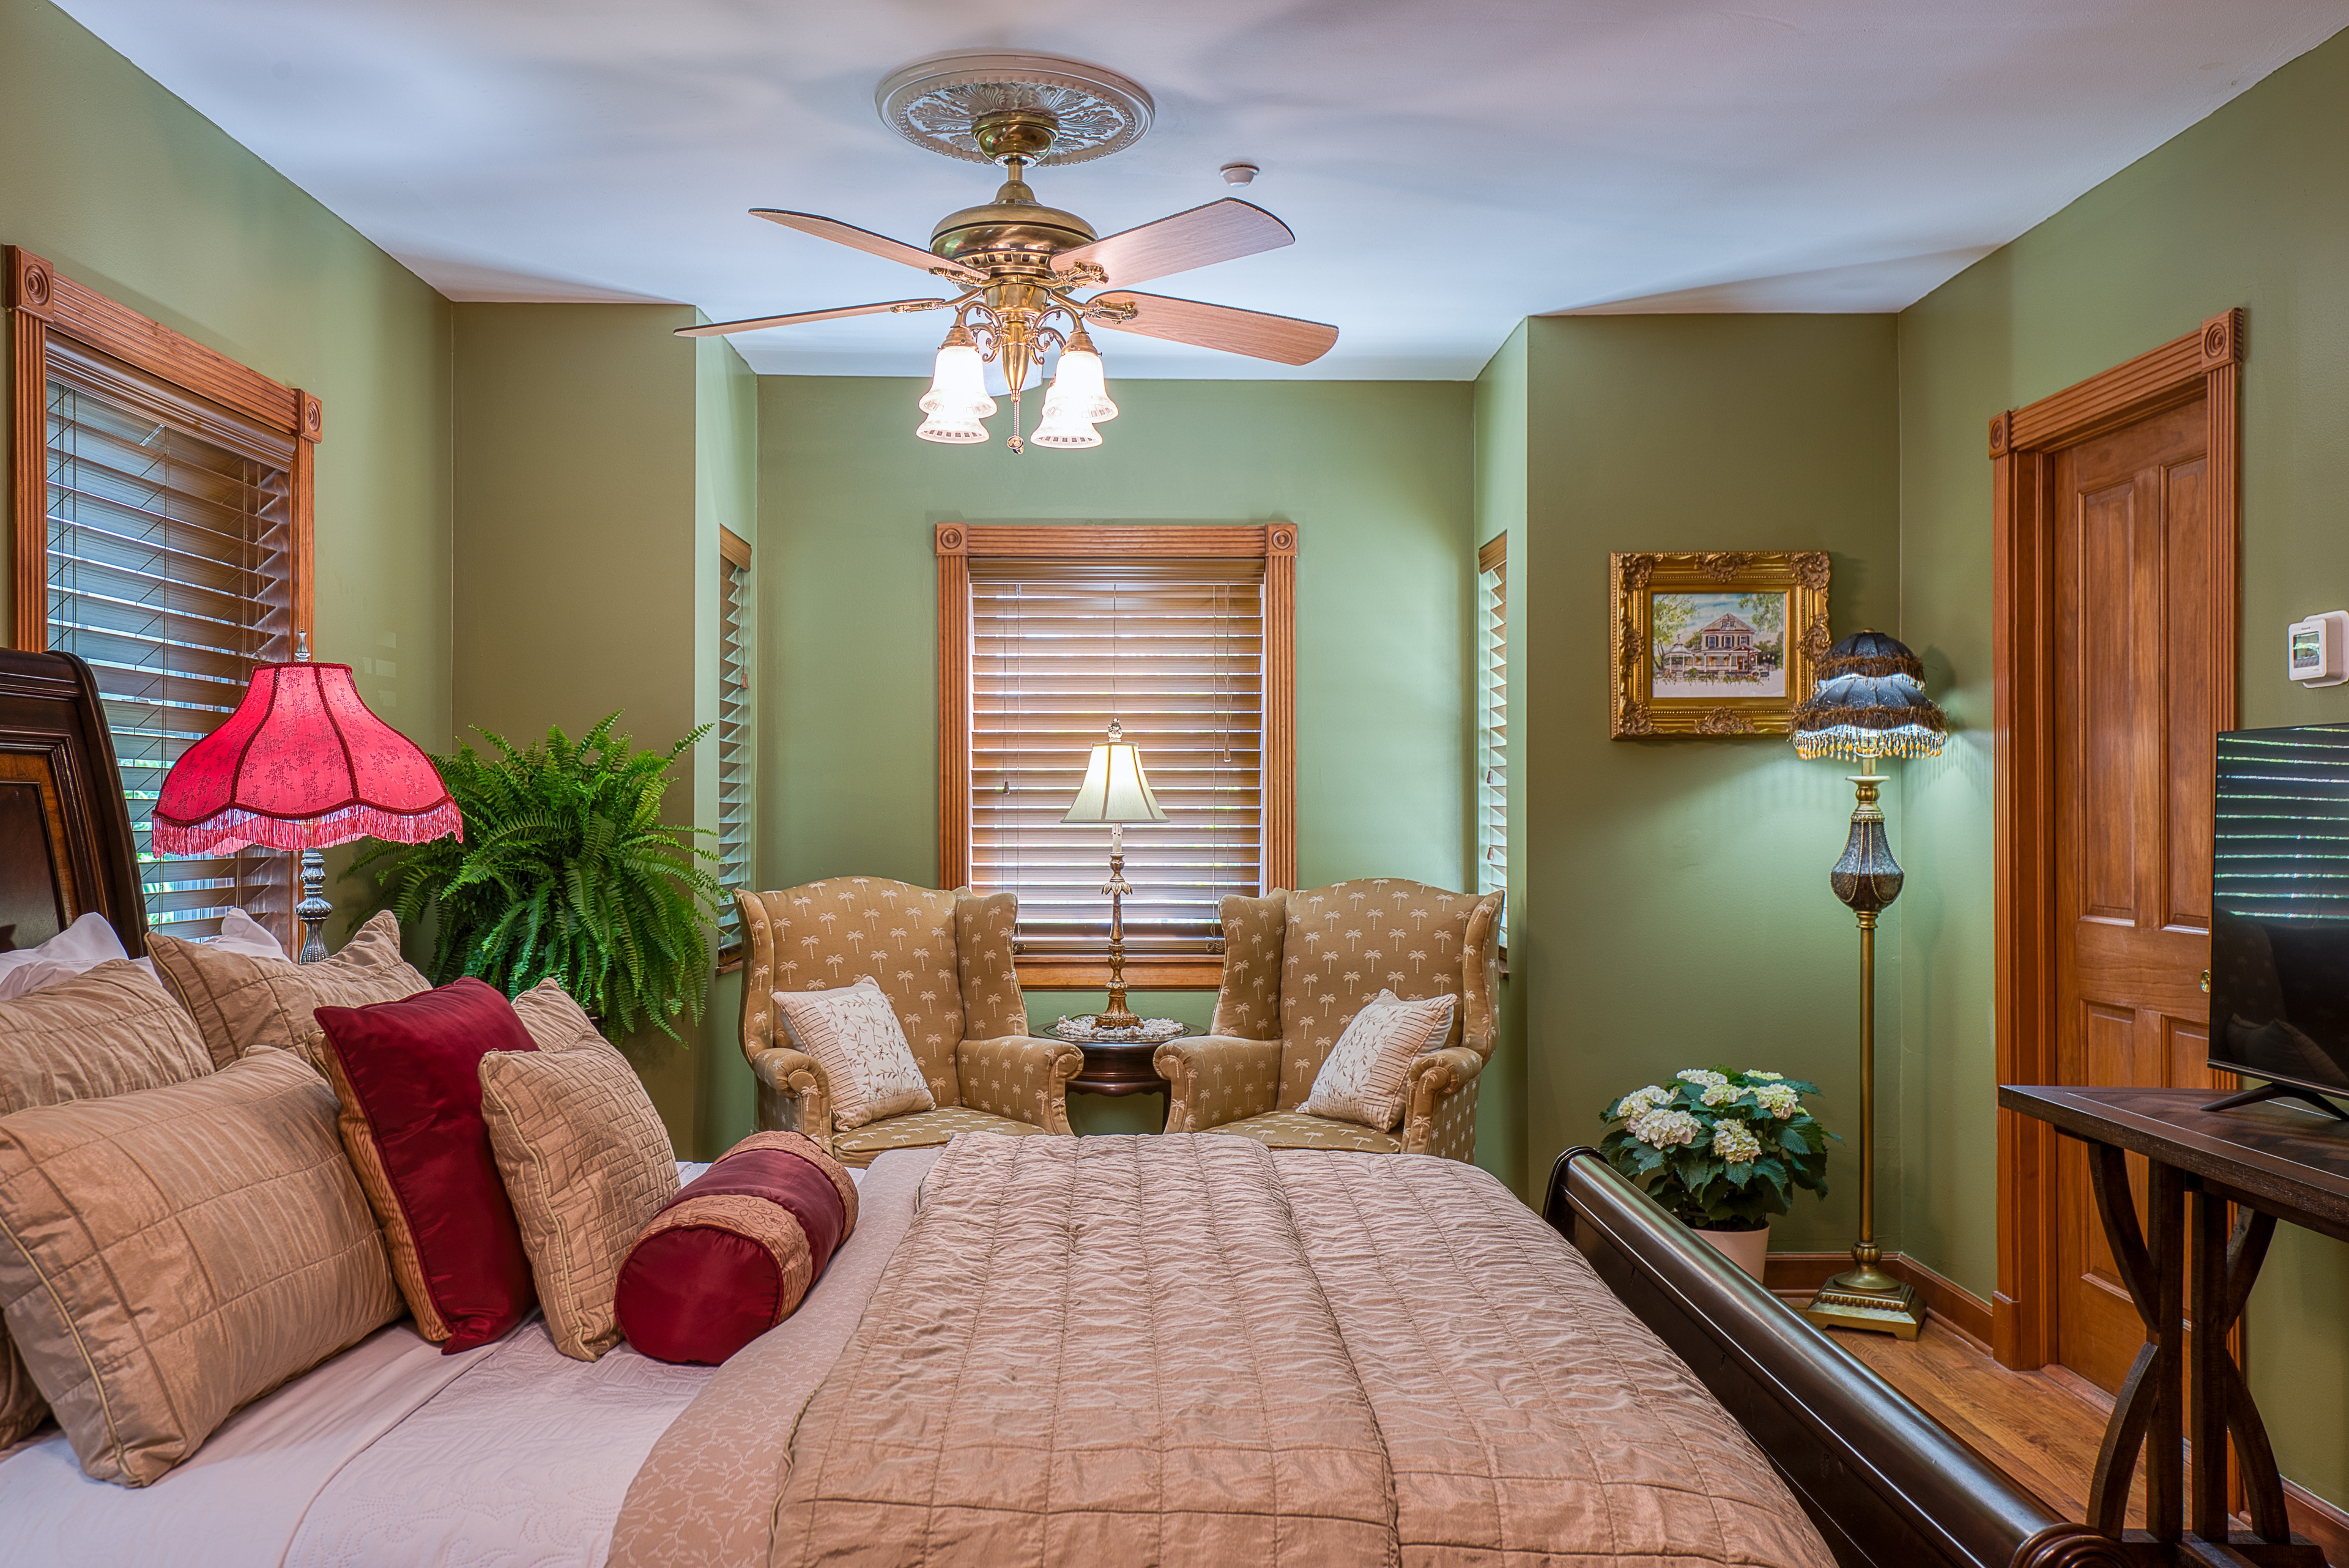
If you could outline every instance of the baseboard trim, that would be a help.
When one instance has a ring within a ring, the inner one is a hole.
[[[1992,1334],[1992,1312],[1989,1303],[1920,1262],[1894,1252],[1881,1261],[1886,1272],[1915,1287],[1925,1301],[1930,1314],[1977,1345],[1986,1346]],[[1769,1254],[1765,1267],[1765,1286],[1775,1293],[1814,1293],[1833,1275],[1852,1265],[1849,1252],[1773,1252]]]
[[[2321,1547],[2334,1568],[2349,1568],[2349,1513],[2289,1480],[2282,1482],[2288,1517],[2292,1529]]]

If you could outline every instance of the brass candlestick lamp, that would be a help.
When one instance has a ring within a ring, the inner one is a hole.
[[[1112,898],[1109,990],[1106,1008],[1095,1016],[1095,1028],[1108,1030],[1138,1028],[1142,1020],[1129,1009],[1123,971],[1123,956],[1122,898],[1134,890],[1123,875],[1123,827],[1129,823],[1165,823],[1168,819],[1156,802],[1133,744],[1123,740],[1120,721],[1111,719],[1105,742],[1093,745],[1078,798],[1062,819],[1064,824],[1105,823],[1111,826],[1110,875],[1102,890]]]
[[[1835,895],[1855,911],[1860,936],[1860,1238],[1851,1251],[1855,1266],[1826,1282],[1804,1314],[1819,1325],[1889,1332],[1902,1339],[1916,1339],[1927,1312],[1915,1288],[1883,1271],[1875,1232],[1873,1142],[1874,1118],[1875,938],[1878,916],[1899,895],[1905,877],[1889,847],[1878,792],[1886,778],[1873,770],[1878,758],[1937,756],[1947,736],[1947,718],[1923,693],[1921,664],[1907,647],[1886,634],[1865,629],[1835,644],[1821,661],[1819,685],[1794,714],[1793,741],[1798,754],[1807,759],[1824,756],[1859,762],[1868,771],[1852,777],[1857,797],[1847,844],[1829,877]]]

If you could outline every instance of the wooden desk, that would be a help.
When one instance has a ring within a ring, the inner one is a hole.
[[[2271,1103],[2217,1112],[2201,1110],[2211,1090],[2130,1087],[2003,1086],[1999,1104],[2088,1144],[2094,1192],[2111,1250],[2146,1328],[2147,1341],[2117,1397],[2091,1484],[2088,1524],[2112,1537],[2141,1542],[2152,1559],[2280,1568],[2323,1568],[2323,1552],[2291,1532],[2272,1450],[2241,1370],[2227,1347],[2280,1219],[2349,1241],[2349,1126]],[[2210,1460],[2232,1436],[2253,1532],[2229,1534],[2226,1466]],[[2123,1531],[2129,1484],[2140,1448],[2147,1451],[2147,1532]],[[2131,1152],[2151,1163],[2147,1224],[2139,1226],[2125,1158]],[[2189,1521],[2182,1489],[2185,1392],[2191,1380],[2195,1469]],[[2185,1279],[2188,1196],[2193,1198],[2191,1282]]]

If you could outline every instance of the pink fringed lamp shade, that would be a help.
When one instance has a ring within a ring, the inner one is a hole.
[[[294,662],[258,665],[240,707],[226,722],[183,754],[164,782],[153,816],[153,846],[160,855],[210,856],[254,844],[291,851],[321,848],[365,836],[414,844],[462,831],[461,814],[430,761],[416,745],[372,714],[358,698],[347,664]]]

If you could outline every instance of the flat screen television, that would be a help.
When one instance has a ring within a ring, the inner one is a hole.
[[[2349,724],[2223,732],[2217,740],[2209,1064],[2267,1083],[2226,1104],[2289,1095],[2341,1115],[2321,1094],[2349,1094]]]

